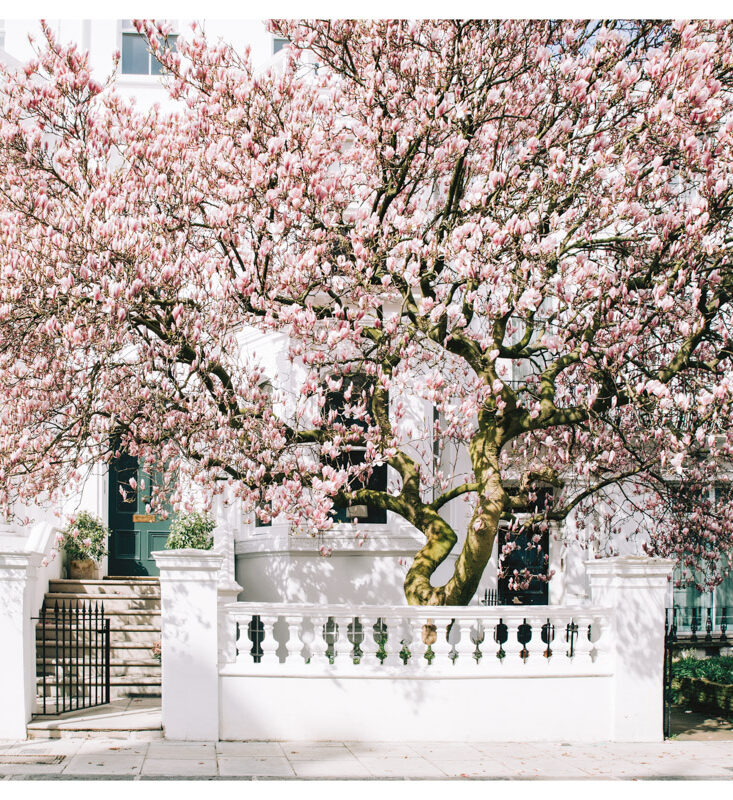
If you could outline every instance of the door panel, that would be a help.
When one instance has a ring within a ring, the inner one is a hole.
[[[127,576],[158,575],[158,569],[150,553],[164,549],[170,527],[170,519],[164,519],[158,514],[149,514],[146,506],[150,500],[152,484],[150,477],[135,458],[124,452],[119,458],[111,461],[109,471],[109,525],[111,532],[109,566],[108,571],[110,575]],[[131,486],[131,478],[136,479]]]

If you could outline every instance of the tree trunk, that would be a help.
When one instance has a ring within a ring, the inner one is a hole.
[[[475,594],[487,563],[491,556],[499,524],[507,499],[506,493],[501,483],[498,462],[498,449],[493,442],[493,438],[480,433],[471,442],[470,449],[474,470],[479,488],[479,495],[476,507],[468,525],[465,542],[456,562],[452,576],[444,586],[434,587],[431,582],[431,576],[452,550],[457,538],[451,527],[433,510],[417,516],[418,527],[426,534],[428,541],[417,554],[404,582],[405,594],[409,605],[468,605]]]

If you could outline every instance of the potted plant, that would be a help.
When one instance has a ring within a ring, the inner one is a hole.
[[[106,543],[109,532],[108,528],[97,518],[84,510],[69,521],[68,525],[61,532],[61,545],[67,557],[69,577],[73,579],[96,579],[98,575],[98,563],[107,552]]]
[[[213,548],[213,539],[211,535],[216,525],[215,521],[208,515],[200,512],[192,512],[187,514],[181,515],[171,524],[169,535],[165,545],[166,549],[198,549],[207,550]]]

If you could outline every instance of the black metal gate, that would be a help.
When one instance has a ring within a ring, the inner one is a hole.
[[[670,737],[670,719],[672,700],[672,668],[674,653],[677,643],[677,609],[665,609],[665,637],[663,679],[663,729],[665,738]]]
[[[39,614],[36,643],[38,686],[41,696],[39,702],[42,714],[57,714],[110,703],[110,621],[105,616],[103,604],[75,600],[67,603],[56,601],[53,608],[42,607]]]
[[[674,607],[665,609],[665,625],[663,714],[665,739],[670,736],[670,717],[672,702],[672,667],[676,653],[683,651],[696,651],[703,650],[706,655],[717,655],[721,649],[730,647],[731,643],[727,636],[729,623],[728,608],[724,606],[720,613],[713,615],[711,609],[685,608]],[[705,634],[698,636],[698,631],[702,631],[704,625]]]

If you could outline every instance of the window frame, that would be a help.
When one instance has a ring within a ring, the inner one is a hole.
[[[158,60],[146,46],[147,66],[147,72],[140,72],[126,71],[124,68],[124,42],[126,37],[130,39],[136,38],[144,41],[143,35],[139,33],[130,20],[122,19],[118,21],[118,37],[120,57],[119,64],[119,72],[120,76],[131,79],[158,79],[165,74],[165,70]],[[167,42],[172,44],[173,50],[180,33],[174,32],[167,36]],[[154,64],[158,64],[159,70],[154,72]],[[174,23],[174,31],[178,30],[179,26]]]

